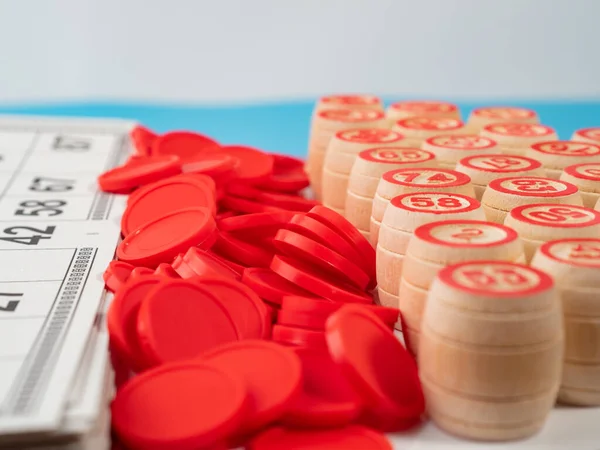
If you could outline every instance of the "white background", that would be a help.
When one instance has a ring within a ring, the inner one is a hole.
[[[364,91],[398,96],[468,98],[486,97],[539,98],[586,98],[600,96],[600,0],[169,0],[0,0],[0,103],[59,99],[146,100],[201,102],[309,97],[325,92]]]

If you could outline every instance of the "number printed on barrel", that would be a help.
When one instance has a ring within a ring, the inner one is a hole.
[[[479,108],[474,110],[473,114],[477,116],[484,117],[492,119],[506,120],[517,119],[523,119],[534,118],[537,114],[532,110],[523,108],[511,107],[490,107],[488,108]]]
[[[406,194],[395,197],[391,200],[391,204],[396,207],[400,207],[409,210],[423,212],[437,212],[441,213],[446,212],[450,213],[471,211],[480,207],[479,202],[473,198],[459,194],[423,192],[419,193]]]
[[[564,172],[576,178],[588,180],[593,181],[600,181],[600,163],[585,163],[583,164],[578,164],[566,167],[564,170]]]
[[[384,147],[365,150],[359,154],[361,158],[368,161],[392,163],[415,163],[429,161],[433,161],[436,157],[431,153],[417,148],[395,147]]]
[[[369,95],[336,95],[334,96],[327,96],[321,98],[321,102],[328,104],[339,105],[377,105],[381,103],[378,97]]]
[[[537,151],[548,154],[570,156],[589,156],[600,155],[600,146],[593,144],[571,141],[551,141],[549,142],[545,142],[534,144],[530,147]]]
[[[583,138],[595,141],[600,142],[600,128],[585,128],[587,129],[582,129],[577,131],[576,134],[577,135]]]
[[[420,239],[437,244],[443,245],[463,247],[465,246],[470,247],[475,246],[482,247],[501,244],[510,242],[518,238],[517,233],[513,230],[507,227],[497,224],[478,221],[449,220],[442,222],[435,222],[421,226],[414,232]]]
[[[490,261],[480,262],[467,262],[448,267],[442,270],[439,275],[442,281],[454,287],[475,293],[487,293],[497,295],[501,294],[516,295],[521,295],[538,292],[548,289],[553,285],[550,277],[542,272],[526,266],[508,262]]]
[[[487,125],[484,129],[488,132],[495,134],[509,136],[524,137],[547,136],[554,134],[554,130],[552,128],[539,124],[517,123],[500,123],[494,124]]]
[[[416,112],[427,113],[437,113],[452,112],[457,110],[457,106],[450,103],[443,102],[427,101],[408,101],[404,102],[398,102],[389,106],[393,109]]]
[[[460,128],[464,125],[460,120],[449,118],[438,118],[418,117],[413,118],[409,118],[401,120],[395,123],[402,128],[421,130],[450,130]]]
[[[497,145],[494,141],[488,138],[477,135],[443,135],[441,136],[436,136],[429,139],[426,142],[430,145],[438,147],[461,150],[481,150],[491,148]]]
[[[544,204],[535,204],[531,205],[524,205],[513,209],[511,213],[515,218],[532,224],[559,227],[576,227],[584,225],[594,225],[600,223],[600,213],[590,209],[578,206],[570,205]]]
[[[563,239],[551,242],[541,247],[541,251],[547,256],[558,261],[584,266],[600,266],[600,239]]]
[[[538,161],[528,157],[512,155],[508,156],[502,155],[474,155],[463,159],[459,162],[465,166],[489,172],[517,172],[537,169],[541,167],[541,163]]]
[[[370,128],[366,129],[360,129],[346,130],[338,132],[336,136],[340,139],[350,142],[361,143],[370,143],[377,144],[401,141],[404,137],[402,135],[394,131],[386,129]]]
[[[470,182],[470,178],[465,174],[449,169],[409,169],[398,169],[393,171],[387,172],[383,175],[383,179],[391,183],[403,185],[418,186],[431,186],[444,187],[461,186]]]
[[[490,188],[500,192],[525,196],[545,196],[550,197],[567,195],[571,195],[577,193],[577,187],[571,184],[556,180],[540,177],[514,177],[510,178],[501,178],[491,181],[489,185]]]
[[[327,109],[319,113],[319,117],[334,121],[353,123],[356,122],[361,122],[372,121],[384,118],[384,113],[380,111],[364,109],[363,110],[343,109]]]

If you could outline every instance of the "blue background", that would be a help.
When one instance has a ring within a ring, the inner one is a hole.
[[[81,103],[15,106],[0,107],[0,113],[70,116],[105,117],[134,119],[159,132],[177,129],[192,130],[207,134],[225,144],[242,144],[254,146],[266,150],[302,156],[306,153],[309,122],[315,100],[305,101],[234,106],[228,105],[210,106],[194,106],[116,103]],[[497,104],[529,107],[537,111],[543,123],[556,129],[561,139],[569,139],[573,131],[578,128],[600,126],[600,102],[520,102],[503,100],[472,103],[458,102],[464,119],[474,107]]]

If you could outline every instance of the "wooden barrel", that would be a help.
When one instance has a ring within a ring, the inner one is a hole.
[[[564,169],[569,166],[577,164],[590,163],[600,163],[600,145],[570,141],[561,141],[555,140],[542,142],[533,145],[526,151],[526,156],[539,160],[542,164],[546,172],[546,176],[555,179],[559,179]]]
[[[359,153],[353,165],[350,173],[346,195],[345,212],[346,219],[367,236],[368,239],[373,199],[382,175],[387,172],[397,169],[404,168],[435,167],[435,157],[432,153],[416,148],[397,147],[377,147],[365,150]]]
[[[481,200],[484,190],[493,179],[514,176],[544,176],[545,173],[540,162],[531,158],[527,158],[523,156],[498,154],[491,154],[489,155],[481,155],[469,156],[462,159],[456,165],[455,170],[467,174],[471,179],[475,191],[475,195],[478,200]]]
[[[583,205],[589,208],[593,208],[600,197],[600,163],[583,163],[566,167],[563,171],[559,179],[563,181],[571,183],[577,186],[582,197]]]
[[[339,131],[347,129],[368,128],[386,127],[387,123],[383,112],[379,110],[365,109],[359,109],[357,110],[345,108],[346,109],[325,109],[316,113],[313,119],[309,139],[309,145],[305,169],[311,183],[311,187],[317,199],[321,199],[321,181],[324,161],[327,147],[332,137]]]
[[[531,260],[534,254],[543,243],[553,240],[574,238],[578,237],[585,238],[595,238],[600,236],[600,212],[580,206],[545,203],[525,205],[514,207],[506,217],[504,224],[514,229],[523,241],[527,263]]]
[[[496,142],[491,139],[474,134],[456,135],[448,135],[444,134],[435,136],[424,141],[421,148],[431,152],[435,155],[440,167],[444,168],[455,169],[457,163],[465,157],[475,155],[495,154],[501,152]]]
[[[565,327],[565,350],[562,380],[558,398],[561,402],[575,405],[600,406],[600,239],[563,239],[544,243],[536,253],[531,265],[551,275],[561,296]]]
[[[393,198],[387,207],[382,219],[380,238],[376,248],[376,265],[379,300],[384,306],[398,307],[399,303],[398,294],[404,256],[413,232],[418,226],[431,222],[446,219],[463,219],[484,220],[484,214],[479,202],[473,198],[464,195],[441,192],[418,192],[398,196]]]
[[[366,109],[370,110],[383,111],[384,107],[381,98],[373,95],[357,94],[352,95],[330,95],[321,97],[315,105],[314,114],[326,109],[348,109],[359,110]]]
[[[593,144],[600,145],[600,127],[596,127],[590,128],[579,129],[574,132],[571,138],[572,141],[592,143]]]
[[[405,138],[404,144],[413,147],[420,147],[426,139],[442,134],[448,135],[457,134],[468,134],[462,121],[454,118],[433,118],[420,116],[418,117],[411,117],[396,121],[392,126],[392,130],[396,131],[402,134]]]
[[[545,203],[567,204],[583,206],[582,198],[576,186],[570,183],[543,177],[522,176],[524,177],[517,177],[498,178],[491,181],[485,190],[481,200],[482,205],[489,221],[497,223],[503,223],[510,210],[517,206],[526,204]]]
[[[520,264],[495,261],[472,261],[449,266],[440,271],[430,290],[422,322],[419,349],[419,369],[430,417],[441,428],[460,437],[479,440],[503,441],[528,437],[541,429],[556,399],[561,375],[564,340],[563,322],[559,297],[550,276],[539,270]]]
[[[467,120],[467,126],[471,132],[478,133],[486,126],[495,123],[539,123],[540,119],[535,111],[525,108],[505,106],[497,107],[484,107],[474,109],[470,114]]]
[[[452,103],[436,101],[400,101],[391,104],[386,111],[386,116],[390,123],[390,125],[399,120],[415,117],[444,118],[461,119],[460,111],[457,105]]]
[[[395,197],[406,193],[430,191],[457,193],[474,197],[474,191],[469,177],[465,174],[448,169],[440,169],[433,167],[426,167],[422,168],[403,168],[384,173],[379,182],[373,201],[372,211],[369,228],[371,244],[377,246],[380,225],[386,208],[390,200]]]
[[[381,147],[398,146],[404,138],[401,134],[384,128],[360,128],[340,131],[333,136],[327,147],[323,166],[322,181],[322,205],[340,212],[345,210],[346,194],[350,172],[357,156],[361,151],[376,146]]]
[[[427,295],[431,286],[437,275],[444,267],[461,262],[477,260],[493,260],[523,263],[525,260],[522,242],[515,231],[502,225],[482,221],[453,219],[433,222],[417,227],[407,247],[399,290],[399,305],[404,321],[404,331],[410,329],[409,349],[416,355],[418,351],[418,336]]]
[[[554,129],[545,125],[524,123],[492,123],[484,127],[480,132],[482,136],[490,138],[496,141],[503,153],[513,155],[524,155],[531,145],[536,143],[558,139],[558,137]]]

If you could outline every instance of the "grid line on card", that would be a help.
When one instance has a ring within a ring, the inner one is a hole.
[[[18,165],[11,175],[8,182],[0,194],[0,198],[3,198],[10,188],[12,184],[17,177],[20,173],[24,166],[27,160],[31,155],[39,139],[39,134],[36,134],[27,150],[24,153]]]
[[[27,415],[35,412],[35,408],[44,396],[44,390],[50,378],[60,351],[60,346],[65,337],[76,310],[97,253],[97,248],[89,247],[82,247],[75,250],[69,266],[51,310],[42,327],[10,391],[10,396],[7,400],[1,414]]]

